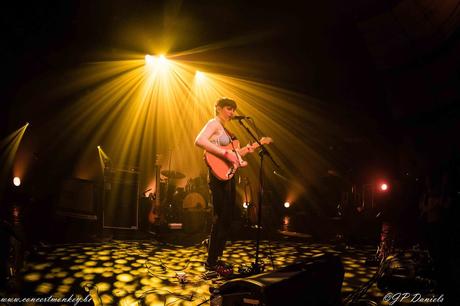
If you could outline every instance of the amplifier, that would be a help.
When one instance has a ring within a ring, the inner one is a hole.
[[[132,172],[124,170],[113,170],[110,174],[104,177],[103,210],[103,227],[106,228],[133,229],[138,229],[139,187],[139,176],[138,172]]]

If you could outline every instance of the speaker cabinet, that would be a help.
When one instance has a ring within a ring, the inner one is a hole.
[[[57,202],[56,213],[60,215],[81,219],[93,220],[97,220],[97,215],[96,202],[94,198],[95,194],[95,186],[93,181],[86,180],[75,178],[70,178],[64,180],[61,184],[60,194],[59,195],[59,201]]]
[[[341,305],[341,290],[344,274],[344,268],[339,257],[331,254],[322,254],[324,255],[315,256],[308,260],[291,265],[278,270],[249,277],[230,280],[219,287],[213,294],[211,298],[211,305],[218,306],[263,305],[267,306],[302,305]]]
[[[103,211],[103,227],[106,228],[131,229],[138,229],[138,217],[139,195],[139,177],[137,172],[121,170],[111,171],[109,175],[105,173],[104,184]]]

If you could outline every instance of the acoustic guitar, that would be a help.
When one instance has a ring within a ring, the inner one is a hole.
[[[220,180],[229,180],[233,177],[236,172],[238,168],[245,167],[247,164],[247,162],[243,160],[242,156],[246,155],[247,153],[252,152],[259,147],[259,143],[254,143],[241,148],[238,140],[233,140],[232,143],[221,147],[227,150],[231,150],[233,153],[230,154],[236,154],[238,158],[238,163],[235,165],[227,160],[219,156],[217,156],[212,153],[205,151],[204,154],[204,159],[207,165],[214,176]],[[274,141],[269,137],[262,137],[259,141],[262,145],[269,144]]]

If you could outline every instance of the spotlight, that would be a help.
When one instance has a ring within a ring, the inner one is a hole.
[[[150,55],[145,55],[145,62],[148,66],[149,65],[153,64],[154,61],[154,57]]]
[[[243,208],[247,209],[249,207],[249,203],[247,202],[243,202]]]
[[[17,187],[21,185],[21,179],[19,177],[15,177],[14,176],[13,181],[14,186],[18,186]]]
[[[164,65],[167,61],[166,57],[164,55],[160,55],[158,61],[160,65]]]
[[[200,71],[196,71],[195,76],[195,77],[198,82],[202,82],[203,81],[205,77],[204,73]]]
[[[389,188],[388,184],[386,183],[381,183],[379,186],[380,191],[383,191],[384,192],[388,190]]]
[[[287,208],[289,208],[291,205],[291,203],[287,201],[284,203],[284,207]]]

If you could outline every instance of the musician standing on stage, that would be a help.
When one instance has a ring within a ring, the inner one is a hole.
[[[235,176],[228,180],[219,180],[209,170],[209,186],[212,194],[213,214],[213,220],[210,238],[208,248],[208,256],[204,267],[208,270],[219,271],[219,269],[228,268],[226,264],[219,260],[223,253],[230,229],[235,209],[235,198],[236,194],[235,189]],[[236,139],[233,134],[226,130],[225,124],[233,118],[237,106],[234,100],[225,97],[219,99],[215,106],[215,117],[207,122],[196,138],[195,145],[235,165],[236,169],[239,164],[239,160],[234,151],[222,148]]]

